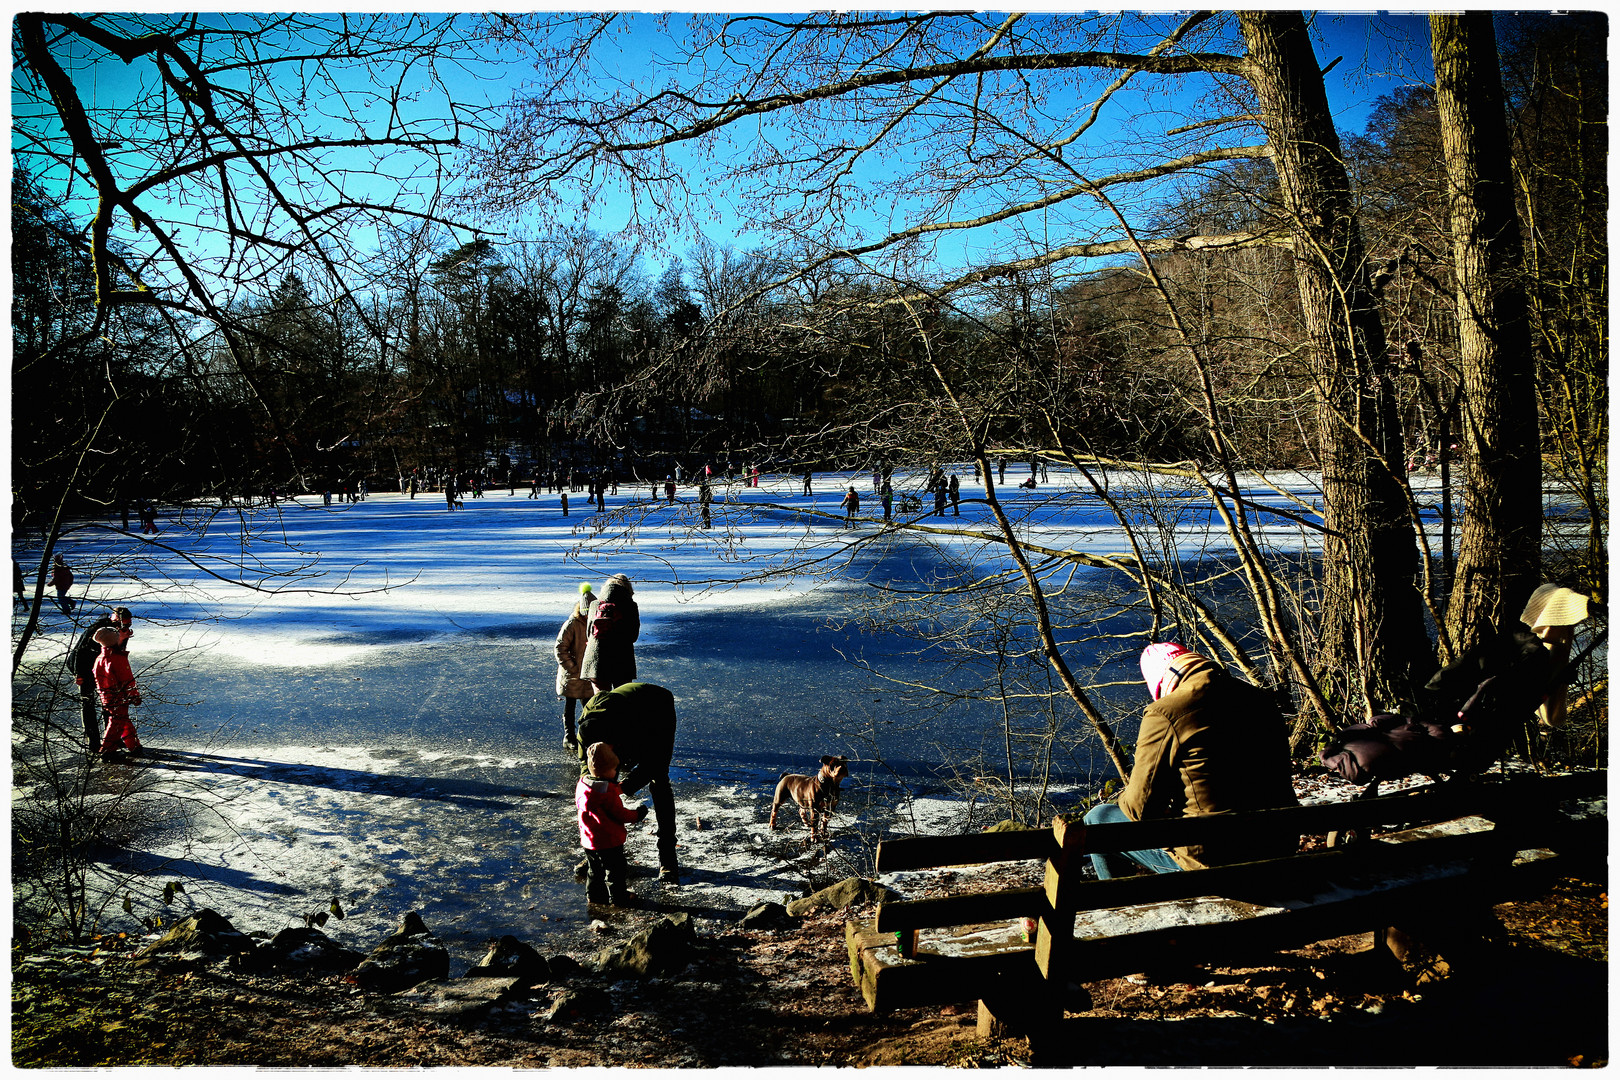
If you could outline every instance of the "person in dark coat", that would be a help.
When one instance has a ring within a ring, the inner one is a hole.
[[[1175,643],[1160,643],[1146,647],[1139,662],[1153,702],[1146,709],[1138,736],[1132,774],[1116,805],[1102,802],[1085,815],[1085,823],[1133,821],[1296,806],[1287,727],[1270,693],[1228,675],[1220,665]],[[1227,841],[1217,848],[1209,845],[1090,855],[1100,879],[1132,873],[1137,865],[1158,873],[1285,856],[1298,850],[1298,837],[1258,837],[1244,841]]]
[[[53,562],[50,583],[57,593],[56,601],[65,615],[73,614],[73,601],[68,594],[75,581],[72,571],[61,555],[56,555]]]
[[[587,614],[587,637],[580,668],[580,677],[590,683],[594,692],[606,691],[636,678],[634,644],[639,637],[639,609],[634,599],[632,582],[624,574],[616,574],[607,579],[600,597],[591,604]]]
[[[675,806],[669,776],[677,723],[673,692],[652,683],[630,682],[590,698],[581,714],[578,736],[580,744],[587,748],[599,742],[609,745],[628,773],[621,771],[623,793],[628,796],[647,786],[657,821],[657,843],[660,867],[659,882],[674,885],[680,884],[675,821]]]
[[[855,516],[859,513],[860,498],[853,485],[847,488],[846,493],[839,505],[846,510],[845,526],[853,525]]]

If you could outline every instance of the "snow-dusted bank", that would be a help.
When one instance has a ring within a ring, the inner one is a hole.
[[[717,529],[700,532],[694,487],[651,510],[630,546],[618,542],[621,511],[638,500],[646,510],[651,488],[621,486],[600,516],[576,493],[564,518],[557,497],[496,489],[452,512],[439,494],[377,494],[360,504],[326,506],[310,496],[272,508],[212,509],[202,538],[186,537],[183,556],[124,536],[82,530],[62,545],[70,564],[111,568],[79,579],[85,599],[73,623],[50,609],[34,662],[56,663],[78,627],[115,602],[136,610],[135,667],[168,658],[143,676],[153,691],[139,721],[146,742],[167,752],[152,765],[199,796],[189,821],[143,837],[117,863],[142,873],[148,903],[165,880],[184,879],[187,889],[168,914],[209,905],[248,929],[277,930],[338,899],[348,918],[326,929],[351,943],[373,940],[410,908],[471,955],[491,933],[532,939],[585,932],[584,892],[569,872],[578,851],[571,796],[575,768],[562,752],[550,644],[582,581],[622,572],[634,579],[643,620],[639,676],[675,690],[681,716],[676,765],[685,884],[677,890],[635,881],[644,896],[704,918],[734,918],[753,904],[868,868],[873,835],[887,828],[949,829],[962,808],[947,799],[902,799],[859,773],[848,783],[830,849],[806,846],[797,823],[774,835],[765,826],[776,773],[812,770],[820,753],[860,752],[850,733],[900,721],[833,648],[851,643],[822,627],[824,614],[859,600],[861,583],[836,576],[731,584],[742,569],[786,565],[844,532],[838,500],[851,483],[864,497],[862,531],[880,527],[869,474],[820,474],[809,497],[798,477],[765,477],[760,487],[718,486]],[[1013,487],[1029,473],[1017,466],[1002,492],[1039,542],[1110,555],[1128,547],[1099,499],[1050,499],[1075,481],[1057,470],[1033,492]],[[1201,494],[1164,487],[1156,501],[1175,516],[1182,558],[1200,558],[1228,548]],[[965,502],[943,525],[982,528],[986,517],[970,467],[957,469]],[[1281,550],[1308,549],[1310,531],[1281,515],[1258,525]],[[891,735],[892,753],[922,762],[934,751],[927,736]],[[655,866],[650,827],[631,830],[632,865]],[[1259,499],[1297,514],[1301,505],[1260,487]],[[950,542],[983,560],[980,540]],[[822,511],[810,520],[781,507]],[[1308,477],[1292,493],[1309,500]]]

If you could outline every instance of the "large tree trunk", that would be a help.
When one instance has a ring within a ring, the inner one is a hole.
[[[1256,11],[1238,15],[1249,57],[1248,79],[1257,93],[1284,201],[1291,216],[1298,285],[1317,389],[1317,421],[1328,539],[1325,543],[1319,669],[1331,700],[1372,711],[1395,709],[1413,700],[1414,687],[1435,665],[1425,626],[1416,545],[1405,491],[1402,436],[1390,381],[1384,328],[1373,294],[1348,179],[1319,68],[1300,12]]]
[[[1492,15],[1487,11],[1430,15],[1439,120],[1447,169],[1463,395],[1461,439],[1465,462],[1464,505],[1456,573],[1446,615],[1451,640],[1459,652],[1516,615],[1539,581],[1542,512],[1541,469],[1534,364],[1524,285],[1523,249],[1514,204],[1507,129]]]

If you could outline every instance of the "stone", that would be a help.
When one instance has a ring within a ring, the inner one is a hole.
[[[598,957],[597,970],[602,973],[645,977],[676,972],[686,966],[695,950],[696,942],[695,928],[688,913],[678,913],[665,916],[651,926],[637,933],[622,947],[604,950]]]
[[[510,935],[488,941],[488,950],[482,960],[467,971],[465,978],[488,978],[515,977],[525,989],[547,981],[551,978],[548,962],[536,950]]]
[[[839,911],[855,903],[872,902],[884,902],[902,899],[900,894],[868,879],[852,877],[807,896],[797,899],[786,905],[787,914],[800,916],[820,911]]]
[[[568,988],[558,993],[552,1000],[548,1009],[542,1014],[543,1018],[554,1023],[564,1023],[578,1019],[586,1019],[611,1013],[612,1007],[611,997],[604,989],[597,987]]]
[[[201,909],[173,926],[162,938],[144,947],[134,954],[135,959],[160,957],[203,964],[225,961],[233,957],[252,956],[257,946],[255,940],[235,929],[227,919],[211,909]]]
[[[739,921],[741,926],[746,929],[770,929],[779,928],[787,924],[790,918],[786,906],[776,902],[764,902],[749,910]]]
[[[433,1013],[436,1019],[461,1020],[483,1019],[496,1010],[505,1008],[522,989],[519,979],[474,977],[451,980],[437,980],[420,983],[395,995],[396,999],[415,1005],[424,1011]]]
[[[258,954],[265,968],[285,972],[311,971],[322,972],[348,972],[353,970],[366,958],[362,953],[340,946],[320,930],[310,927],[289,927],[278,932],[270,941],[259,946]]]
[[[1037,831],[1037,827],[1026,825],[1009,819],[1001,821],[982,830],[986,833],[995,833]]]
[[[434,938],[417,913],[409,912],[403,918],[399,929],[376,946],[354,970],[351,978],[365,990],[378,993],[395,993],[429,980],[447,980],[449,975],[449,951]]]
[[[586,973],[586,968],[576,959],[566,954],[555,954],[547,960],[547,966],[552,980],[581,976]]]

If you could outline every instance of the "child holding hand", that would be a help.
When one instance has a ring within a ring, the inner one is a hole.
[[[644,804],[633,810],[624,806],[620,787],[617,781],[619,761],[611,744],[596,741],[586,749],[587,774],[580,777],[575,794],[581,842],[587,858],[587,899],[589,904],[632,905],[635,901],[626,884],[628,870],[624,847],[627,836],[625,825],[642,821],[649,810]]]

